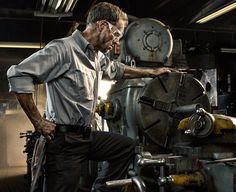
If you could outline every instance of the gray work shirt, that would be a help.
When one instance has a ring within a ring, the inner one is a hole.
[[[54,40],[40,50],[24,60],[20,64],[11,66],[8,71],[7,74],[9,82],[9,88],[11,92],[24,93],[30,93],[34,92],[34,85],[37,84],[46,83],[46,88],[47,98],[45,111],[47,119],[51,120],[58,124],[79,125],[85,125],[89,124],[95,110],[97,99],[99,82],[103,76],[109,79],[122,79],[124,71],[124,66],[122,63],[115,61],[111,61],[103,53],[99,52],[96,54],[87,40],[82,36],[80,32],[76,30],[71,36],[65,38]],[[91,52],[93,56],[91,57]]]

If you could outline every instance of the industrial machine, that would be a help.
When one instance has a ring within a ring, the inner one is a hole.
[[[178,71],[169,74],[165,74],[153,79],[149,78],[128,80],[120,81],[114,84],[109,92],[107,100],[101,101],[96,110],[106,121],[110,131],[117,132],[130,137],[139,141],[139,145],[137,148],[137,153],[129,178],[123,180],[106,182],[109,187],[121,186],[127,184],[134,184],[132,190],[125,187],[126,191],[158,191],[162,192],[167,191],[175,192],[179,191],[184,192],[232,192],[236,191],[236,186],[235,173],[236,175],[235,157],[236,147],[235,143],[236,139],[236,118],[220,114],[214,114],[212,109],[215,91],[216,89],[215,85],[209,81],[201,82],[201,77],[197,76],[194,69],[175,67]],[[159,67],[165,65],[175,68],[173,56],[177,51],[173,49],[173,41],[169,28],[162,23],[153,19],[146,18],[135,21],[129,25],[125,33],[121,49],[120,57],[118,59],[128,65],[135,67]],[[204,73],[207,69],[197,69]]]

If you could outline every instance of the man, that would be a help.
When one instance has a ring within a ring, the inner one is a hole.
[[[78,190],[80,167],[81,162],[86,160],[107,161],[100,174],[94,183],[92,191],[113,191],[106,188],[105,183],[108,180],[120,179],[124,177],[130,162],[134,153],[134,141],[130,138],[117,134],[106,132],[90,131],[90,124],[95,110],[97,98],[97,90],[99,82],[102,76],[111,79],[139,78],[140,77],[154,77],[161,74],[170,72],[169,68],[149,69],[133,68],[122,64],[116,61],[111,61],[103,54],[112,49],[115,44],[119,44],[119,40],[127,24],[127,17],[125,13],[121,11],[119,7],[106,2],[102,2],[95,5],[90,11],[88,15],[86,28],[83,32],[75,31],[71,36],[61,39],[54,40],[40,50],[23,61],[18,65],[12,66],[7,73],[11,92],[15,92],[17,98],[23,109],[34,126],[36,130],[47,138],[45,171],[46,169],[46,187],[48,192],[77,192]],[[47,97],[45,113],[46,118],[42,117],[35,104],[32,97],[32,93],[34,90],[34,84],[45,83]]]

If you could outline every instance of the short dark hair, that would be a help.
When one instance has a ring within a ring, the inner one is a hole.
[[[119,19],[128,20],[126,13],[125,13],[117,6],[110,3],[105,2],[101,2],[99,3],[94,5],[90,10],[88,14],[87,21],[86,20],[87,25],[91,23],[94,23],[101,20],[106,20],[111,23],[115,25],[118,21]]]

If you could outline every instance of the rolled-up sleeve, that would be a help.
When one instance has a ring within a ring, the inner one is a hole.
[[[54,41],[49,43],[46,47],[33,54],[29,57],[24,60],[18,65],[13,65],[8,69],[7,74],[8,79],[9,83],[9,91],[11,92],[26,93],[30,93],[34,91],[34,85],[48,82],[56,78],[67,71],[69,69],[70,63],[66,57],[64,43],[60,41]]]
[[[117,61],[111,61],[108,57],[104,56],[102,56],[100,62],[102,71],[104,72],[103,78],[105,79],[116,80],[122,79],[124,72],[124,64]]]

